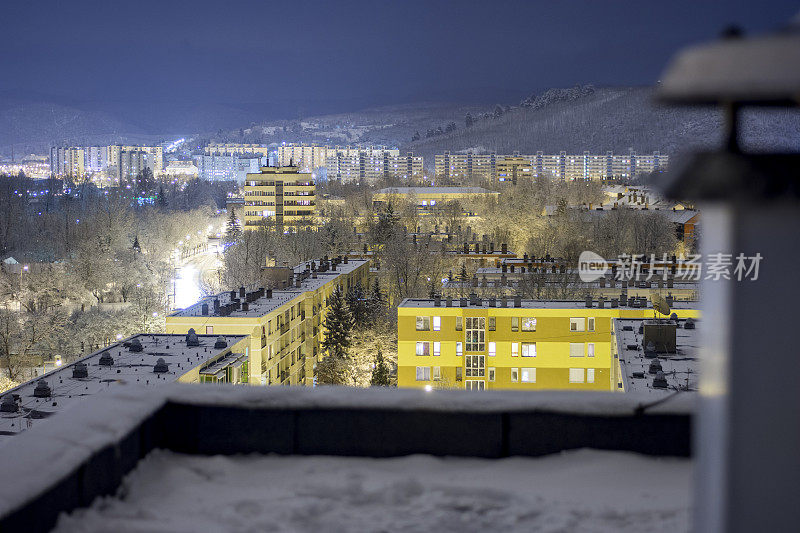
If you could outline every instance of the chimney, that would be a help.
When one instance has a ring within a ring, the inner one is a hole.
[[[268,289],[266,289],[266,298],[271,299],[273,294],[273,290],[270,288]]]
[[[241,286],[239,290],[239,297],[242,298],[245,296],[246,292],[246,291],[245,287]]]
[[[242,303],[241,306],[242,311],[246,312],[249,311],[249,305],[246,301],[245,303]]]
[[[488,299],[488,306],[491,307],[496,307],[496,299],[493,297]]]
[[[452,307],[452,298],[448,296],[446,299],[445,304],[446,302],[446,307]]]
[[[612,298],[611,301],[610,307],[613,308],[617,308],[618,306],[618,299],[616,298]]]
[[[460,298],[460,307],[464,308],[467,307],[468,303],[468,302],[467,298],[462,298],[464,297]]]
[[[515,295],[514,298],[514,307],[516,308],[520,308],[521,306],[521,296],[519,295]]]
[[[470,305],[476,306],[480,306],[481,305],[481,301],[475,293],[474,292],[470,294]]]
[[[601,295],[598,299],[598,307],[599,309],[603,309],[605,306],[605,298],[602,296]]]
[[[233,300],[236,298],[236,291],[230,291],[230,299]]]
[[[434,306],[437,307],[441,307],[441,297],[438,295],[437,294],[434,298]]]
[[[502,296],[500,300],[500,307],[502,307],[504,308],[508,306],[507,303],[507,298],[506,296]]]
[[[591,295],[589,294],[587,294],[585,300],[586,308],[592,308],[593,306],[593,300]]]
[[[508,250],[507,247],[507,243],[502,243],[501,246],[501,251],[503,254],[507,254]]]

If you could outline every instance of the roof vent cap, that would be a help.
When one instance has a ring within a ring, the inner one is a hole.
[[[19,410],[19,406],[16,402],[12,394],[6,394],[3,398],[0,404],[0,412],[16,412]]]
[[[695,322],[692,318],[688,318],[685,322],[684,327],[684,329],[695,329]]]
[[[40,379],[37,383],[34,392],[34,397],[40,398],[51,397],[51,389],[47,383],[44,379]]]
[[[214,345],[215,350],[216,349],[222,349],[228,347],[227,342],[224,336],[219,336],[216,341]]]
[[[100,358],[99,363],[102,366],[111,366],[115,363],[114,362],[113,358],[109,352],[105,352]]]
[[[196,347],[200,345],[199,340],[194,328],[190,328],[187,333],[185,339],[187,347]]]
[[[73,365],[73,371],[72,378],[88,378],[88,369],[86,364],[82,362],[78,362]]]
[[[168,365],[163,358],[158,358],[153,370],[156,373],[164,373],[168,372]]]
[[[130,343],[129,350],[132,352],[141,352],[143,351],[143,347],[139,338],[134,338]]]

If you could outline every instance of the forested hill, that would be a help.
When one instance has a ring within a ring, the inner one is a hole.
[[[554,89],[525,100],[518,106],[507,107],[497,106],[473,118],[472,126],[467,127],[465,118],[455,130],[432,135],[425,131],[419,140],[405,143],[403,147],[429,158],[446,150],[509,153],[534,153],[540,150],[546,153],[557,153],[562,150],[572,153],[613,151],[621,154],[632,149],[640,153],[659,151],[672,154],[694,147],[707,147],[719,144],[721,120],[716,110],[705,108],[676,108],[659,105],[653,101],[653,88],[605,88],[577,87],[570,89]],[[800,113],[784,111],[760,111],[747,114],[744,123],[744,141],[751,149],[800,150]]]

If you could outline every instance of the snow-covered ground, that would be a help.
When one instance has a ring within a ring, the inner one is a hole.
[[[160,450],[149,455],[124,481],[116,497],[97,499],[90,508],[61,516],[54,532],[207,532],[306,531],[310,532],[389,531],[485,532],[490,531],[594,532],[687,531],[689,527],[691,460],[655,458],[628,453],[580,450],[539,458],[512,458],[497,460],[465,458],[437,458],[423,455],[389,459],[283,456],[188,456]]]

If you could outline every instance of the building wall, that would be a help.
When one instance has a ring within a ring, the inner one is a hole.
[[[166,320],[167,333],[186,333],[190,327],[203,334],[248,334],[249,370],[249,381],[251,385],[283,384],[288,385],[313,385],[314,366],[323,356],[321,345],[324,338],[323,322],[329,296],[339,286],[344,292],[357,283],[367,288],[369,284],[369,262],[365,262],[350,272],[339,275],[314,290],[299,290],[287,301],[271,311],[260,316],[168,316]],[[286,295],[285,291],[276,291],[273,296]]]
[[[613,309],[585,308],[578,302],[571,309],[549,309],[482,307],[444,307],[434,307],[431,301],[429,308],[402,304],[398,309],[398,386],[421,388],[428,386],[439,387],[469,388],[468,381],[480,381],[485,389],[520,389],[617,390],[619,367],[612,348],[612,318],[645,318],[652,314],[652,309],[617,308]],[[467,352],[466,334],[468,317],[484,318],[486,322],[484,350]],[[468,376],[468,356],[483,355],[485,362],[483,376]],[[417,317],[430,317],[431,331],[416,331]],[[536,357],[523,357],[523,343],[535,343]],[[583,382],[570,382],[570,369],[580,369],[583,374]],[[535,331],[523,331],[524,318],[536,318]],[[430,379],[417,380],[417,367],[430,368]],[[523,369],[534,369],[536,382],[523,382]],[[570,330],[571,319],[583,320],[584,331],[574,332]],[[675,310],[680,318],[697,317],[699,312],[692,310]],[[428,342],[429,355],[417,355],[417,342]],[[570,356],[571,344],[581,345],[581,356]],[[433,331],[433,317],[441,317],[441,331]],[[512,317],[520,319],[517,331],[512,330]],[[587,318],[594,318],[594,331],[589,331]],[[434,356],[435,341],[440,343],[440,356]],[[462,318],[462,331],[456,329],[457,316]],[[495,356],[489,356],[491,342],[495,343]],[[489,318],[495,319],[495,330],[490,331]],[[435,380],[435,366],[440,369],[441,379]],[[457,343],[462,343],[462,356],[457,355]],[[516,382],[512,376],[512,369],[518,369]],[[595,374],[591,383],[588,378],[589,369]],[[594,355],[589,357],[589,344],[593,345]],[[494,380],[490,380],[490,368],[495,370]],[[518,345],[518,355],[513,355],[514,344]]]
[[[668,164],[669,157],[656,151],[652,154],[638,155],[634,152],[624,155],[614,155],[611,151],[601,155],[587,152],[579,155],[572,155],[562,151],[558,154],[545,154],[541,152],[530,155],[516,153],[508,155],[492,155],[454,154],[446,152],[435,156],[435,174],[437,178],[458,183],[509,182],[515,183],[520,179],[544,176],[560,180],[624,178],[634,177],[638,174],[664,170]]]
[[[279,225],[290,226],[312,222],[316,208],[315,183],[310,173],[300,172],[297,167],[261,167],[260,173],[247,173],[244,190],[245,194],[244,219],[245,229],[255,229],[264,221],[273,221]]]
[[[266,158],[269,154],[269,148],[259,144],[233,143],[209,143],[204,150],[206,155],[219,155],[256,154]]]

